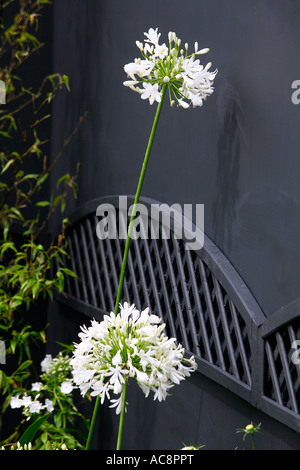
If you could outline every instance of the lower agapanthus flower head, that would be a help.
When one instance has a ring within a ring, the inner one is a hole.
[[[174,32],[169,32],[168,37],[168,46],[164,43],[159,45],[160,35],[157,29],[150,28],[148,33],[144,33],[146,37],[144,44],[138,41],[136,43],[140,51],[142,57],[136,59],[132,62],[125,65],[124,69],[129,79],[123,84],[140,93],[142,99],[149,99],[150,104],[161,101],[162,89],[164,86],[168,86],[171,105],[176,104],[184,108],[202,106],[207,97],[212,94],[214,90],[213,85],[217,70],[209,71],[212,65],[210,62],[204,66],[200,63],[199,56],[207,53],[210,49],[204,48],[199,50],[197,41],[194,46],[194,53],[188,54],[188,43],[181,49],[181,41]]]
[[[88,392],[93,396],[101,396],[101,402],[108,398],[112,406],[116,407],[116,412],[120,413],[121,398],[124,382],[130,378],[134,378],[146,396],[152,391],[154,395],[154,399],[163,400],[169,395],[169,390],[174,384],[178,384],[197,367],[193,357],[188,359],[184,357],[184,348],[180,345],[176,345],[176,339],[169,339],[164,332],[165,326],[159,317],[150,313],[148,308],[140,312],[135,306],[124,303],[117,314],[105,315],[101,322],[93,320],[89,327],[81,327],[80,342],[76,344],[71,362],[74,380],[80,389],[83,396]],[[112,398],[110,394],[117,395],[117,398]]]

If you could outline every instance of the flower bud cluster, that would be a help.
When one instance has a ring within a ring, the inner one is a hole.
[[[136,45],[140,51],[143,58],[137,58],[131,63],[125,64],[124,69],[130,79],[122,83],[126,86],[139,93],[142,99],[149,99],[150,104],[161,101],[162,88],[165,84],[168,87],[171,107],[177,103],[178,106],[185,108],[201,106],[208,96],[212,94],[214,90],[213,85],[217,71],[209,71],[212,65],[210,61],[204,68],[197,57],[210,51],[207,47],[199,50],[198,41],[194,45],[194,52],[189,55],[188,52],[189,45],[185,44],[184,49],[180,48],[181,41],[174,32],[169,32],[168,37],[169,45],[164,44],[159,44],[160,34],[157,29],[150,28],[148,33],[143,33],[146,37],[144,45],[141,41],[136,41]]]
[[[116,414],[120,413],[121,407],[122,390],[126,380],[134,378],[146,396],[152,391],[156,400],[163,401],[169,394],[169,390],[174,384],[178,384],[197,367],[193,357],[188,359],[184,358],[184,350],[180,345],[176,347],[175,338],[168,339],[163,331],[165,327],[158,316],[149,313],[148,308],[141,312],[136,309],[134,305],[125,304],[120,306],[120,310],[118,314],[105,315],[100,323],[93,319],[90,327],[83,326],[79,335],[81,342],[76,344],[71,362],[73,369],[74,382],[79,388],[83,396],[90,392],[91,396],[101,396],[101,404],[107,397],[112,407],[116,407]],[[118,395],[116,399],[110,397],[111,393]]]

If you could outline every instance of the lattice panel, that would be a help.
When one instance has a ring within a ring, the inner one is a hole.
[[[293,342],[300,339],[300,318],[297,318],[288,324],[282,327],[277,331],[267,337],[265,341],[265,366],[264,395],[273,400],[280,405],[289,409],[296,413],[299,413],[300,407],[300,365],[296,363],[292,360],[292,356],[297,350],[291,346]]]
[[[177,339],[189,352],[226,372],[241,382],[251,386],[251,352],[249,334],[246,324],[237,308],[221,284],[198,254],[185,249],[184,241],[175,238],[163,239],[164,229],[162,226],[159,239],[145,239],[132,240],[128,261],[128,265],[123,294],[123,299],[136,304],[137,308],[142,309],[149,306],[152,312],[160,316],[166,324],[167,334]],[[106,312],[114,310],[125,240],[115,239],[99,240],[96,235],[96,227],[98,220],[95,215],[88,215],[70,228],[68,236],[69,257],[65,259],[66,266],[78,274],[79,280],[68,278],[64,290],[68,297],[85,303]],[[120,221],[127,224],[127,220]]]

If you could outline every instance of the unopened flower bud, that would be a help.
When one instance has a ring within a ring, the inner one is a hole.
[[[123,82],[123,85],[127,87],[129,87],[137,85],[140,82],[132,80],[128,80],[128,81]]]
[[[138,48],[142,51],[143,49],[143,45],[140,41],[136,41],[136,44]]]
[[[198,50],[198,42],[195,42],[194,46],[195,52],[196,54]]]
[[[200,55],[208,53],[210,49],[208,48],[204,48],[196,52],[197,55]]]
[[[170,78],[167,76],[165,76],[163,80],[166,84],[167,83],[170,82]]]

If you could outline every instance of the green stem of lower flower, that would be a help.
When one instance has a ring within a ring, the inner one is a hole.
[[[95,404],[92,418],[89,430],[89,432],[86,444],[85,450],[90,450],[91,445],[94,432],[97,419],[100,407],[100,396],[98,396],[97,395]]]
[[[122,391],[122,399],[120,416],[119,425],[118,435],[117,444],[116,450],[121,450],[122,439],[123,433],[124,420],[126,405],[126,399],[127,391],[128,379],[126,378]]]
[[[152,128],[148,143],[140,176],[135,196],[132,213],[128,229],[128,232],[125,247],[118,289],[115,306],[115,313],[117,313],[119,308],[119,304],[121,300],[123,289],[124,282],[126,271],[127,262],[131,239],[131,235],[133,224],[135,218],[137,205],[139,202],[141,192],[148,163],[159,119],[164,99],[166,93],[167,85],[163,85],[161,100],[158,105]]]

